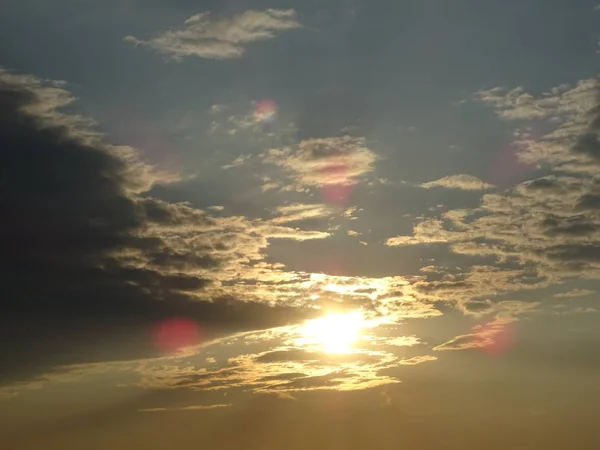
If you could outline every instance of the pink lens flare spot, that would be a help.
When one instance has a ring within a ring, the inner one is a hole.
[[[325,185],[321,187],[321,194],[323,199],[326,203],[335,204],[343,204],[347,203],[350,197],[352,190],[352,185]]]
[[[201,340],[201,332],[200,328],[195,321],[185,318],[175,318],[165,320],[159,324],[155,331],[155,345],[161,350],[169,353],[176,352],[180,349],[198,344]]]
[[[500,187],[505,188],[509,187],[521,181],[531,172],[536,168],[532,165],[522,160],[519,156],[519,150],[514,147],[509,147],[500,151],[495,157],[493,161],[493,166],[490,175],[490,179],[492,183]]]
[[[256,120],[260,122],[269,122],[273,121],[277,112],[277,107],[275,101],[268,99],[266,99],[259,102],[256,106],[254,114]]]
[[[349,172],[348,166],[342,161],[338,161],[332,160],[331,164],[329,164],[321,169],[321,174],[324,180],[324,183],[321,188],[321,192],[323,200],[328,203],[343,204],[349,200],[353,187],[348,176]]]
[[[515,331],[510,323],[499,326],[499,325],[492,322],[492,323],[481,325],[477,327],[477,333],[484,337],[485,341],[485,345],[481,348],[484,352],[490,355],[495,355],[495,356],[507,353],[516,341]]]

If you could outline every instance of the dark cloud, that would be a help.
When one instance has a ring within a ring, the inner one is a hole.
[[[574,153],[581,154],[588,156],[596,160],[600,160],[600,141],[596,133],[585,133],[579,138],[573,147]]]
[[[579,244],[555,246],[548,249],[546,254],[549,259],[554,260],[559,260],[569,262],[600,262],[600,245],[597,243],[592,243],[588,244]]]
[[[198,295],[216,283],[199,270],[217,270],[227,259],[216,255],[225,248],[237,246],[229,235],[224,234],[218,238],[189,244],[185,240],[196,233],[213,230],[217,227],[214,219],[186,204],[172,204],[140,195],[158,181],[172,181],[173,177],[163,177],[137,158],[132,148],[112,146],[92,131],[83,118],[59,113],[59,109],[73,100],[64,89],[31,77],[0,71],[0,187],[4,194],[0,199],[0,232],[4,242],[0,270],[2,308],[0,312],[0,359],[5,367],[4,378],[45,370],[53,365],[156,355],[152,339],[153,328],[165,318],[176,316],[190,317],[202,325],[206,337],[238,330],[287,323],[293,315],[290,308],[277,308],[253,302],[241,302],[230,296],[216,295],[207,301],[198,301]],[[231,229],[239,233],[242,228],[232,219]],[[236,258],[243,258],[243,253],[238,242]],[[255,240],[264,241],[259,232]]]
[[[585,194],[579,198],[575,209],[582,210],[600,210],[600,194]]]
[[[592,235],[597,232],[597,224],[590,222],[585,216],[577,215],[579,216],[561,217],[551,215],[544,219],[541,224],[544,234],[550,237],[557,236],[583,236]]]

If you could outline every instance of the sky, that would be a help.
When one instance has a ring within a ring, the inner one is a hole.
[[[600,13],[597,0],[446,1],[442,0],[221,1],[157,0],[9,0],[0,7],[0,227],[3,243],[0,276],[0,449],[246,449],[598,450],[600,441],[596,420],[600,411]]]

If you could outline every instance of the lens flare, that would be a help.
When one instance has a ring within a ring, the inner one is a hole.
[[[506,188],[510,187],[526,178],[535,168],[532,164],[522,161],[519,156],[519,152],[517,148],[509,147],[502,150],[494,157],[492,169],[489,177],[491,182],[499,187]]]
[[[272,123],[275,119],[277,112],[277,107],[274,101],[269,99],[266,99],[259,102],[256,106],[254,114],[255,120],[264,124],[268,124]]]
[[[321,194],[324,202],[331,204],[336,204],[341,205],[346,203],[350,198],[353,186],[348,183],[348,177],[349,169],[347,164],[338,157],[331,159],[331,163],[322,168],[321,171],[327,181],[321,188]]]
[[[485,336],[487,341],[485,346],[481,349],[486,353],[497,356],[507,353],[514,344],[516,339],[515,331],[512,324],[508,323],[501,326],[499,326],[492,324],[485,324],[479,327],[478,332]]]
[[[171,353],[176,352],[183,348],[199,344],[202,336],[199,326],[192,320],[184,318],[173,318],[161,322],[156,329],[154,337],[157,348],[165,352]]]

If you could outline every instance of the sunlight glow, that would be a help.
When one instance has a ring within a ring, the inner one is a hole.
[[[296,342],[301,345],[316,345],[322,352],[334,354],[350,353],[352,349],[352,345],[358,340],[360,334],[360,330],[366,326],[365,320],[360,312],[352,312],[340,314],[331,314],[308,322],[302,327],[301,331],[302,337]]]

